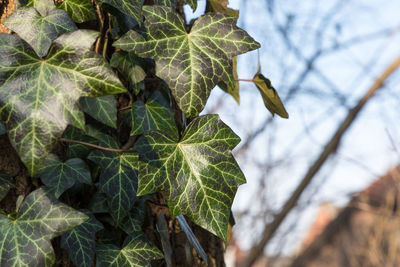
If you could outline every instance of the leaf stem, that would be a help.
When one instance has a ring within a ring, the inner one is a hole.
[[[112,152],[124,153],[125,152],[134,152],[133,150],[121,149],[119,149],[109,148],[97,145],[88,143],[86,142],[75,140],[64,138],[60,138],[59,141],[67,143],[73,143],[82,145],[94,148],[101,150]]]
[[[235,79],[235,81],[249,82],[253,82],[251,83],[255,82],[251,79]]]

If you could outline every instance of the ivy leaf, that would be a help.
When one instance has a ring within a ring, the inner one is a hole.
[[[75,210],[68,206],[59,202],[51,193],[47,192],[41,187],[27,196],[21,205],[15,219],[0,214],[0,266],[18,266],[41,267],[52,266],[55,262],[55,255],[50,242],[52,238],[72,229],[85,221],[89,218],[84,214]]]
[[[145,104],[141,101],[136,101],[132,106],[132,128],[131,135],[139,135],[151,131],[157,130],[161,131],[167,135],[174,138],[178,138],[178,130],[175,123],[174,116],[174,112],[169,106],[169,105],[159,91],[156,91],[149,100]]]
[[[194,12],[197,8],[197,0],[183,0],[183,2],[189,5],[192,9]]]
[[[145,202],[150,198],[147,196],[143,196],[138,199],[135,203],[135,204],[128,214],[123,220],[120,226],[121,229],[127,234],[132,236],[138,233],[143,231],[142,229],[142,225],[145,219],[146,213],[145,206]]]
[[[226,14],[234,17],[237,19],[239,16],[239,12],[238,10],[234,10],[230,8],[229,8],[226,6],[230,3],[229,2],[228,0],[207,0],[207,3],[206,12],[218,12]]]
[[[108,204],[110,208],[110,212],[117,225],[118,225],[125,216],[127,216],[128,212],[133,206],[136,200],[137,184],[137,168],[138,155],[133,153],[126,153],[122,154],[114,152],[95,150],[88,157],[88,159],[100,165],[102,169],[100,175],[99,184],[100,190],[106,194],[108,198]]]
[[[85,97],[80,99],[80,103],[82,110],[98,121],[108,126],[117,129],[117,101],[113,95],[105,95],[107,96],[95,97],[97,98]]]
[[[151,260],[163,259],[163,254],[155,247],[151,245],[145,240],[143,236],[141,236],[134,238],[128,236],[125,241],[122,249],[114,245],[108,244],[100,245],[96,250],[96,259],[97,267],[151,267]]]
[[[55,189],[55,195],[57,198],[65,191],[73,186],[77,182],[91,184],[91,176],[89,168],[85,162],[81,159],[77,158],[70,159],[65,162],[60,161],[60,160],[57,156],[53,154],[49,154],[49,155],[44,162],[42,167],[39,171],[38,175],[41,179],[44,184],[49,187]]]
[[[261,73],[255,73],[257,74],[253,77],[253,81],[260,92],[262,96],[264,103],[266,107],[271,113],[272,115],[276,114],[283,118],[288,118],[289,116],[278,94],[274,88],[271,84],[270,80],[262,75]]]
[[[53,41],[59,36],[64,33],[77,30],[76,26],[64,10],[54,9],[49,11],[44,17],[35,8],[29,7],[23,7],[18,9],[4,20],[3,24],[16,33],[23,39],[30,44],[39,57],[43,57],[46,56]]]
[[[118,51],[113,54],[110,63],[111,66],[117,69],[125,76],[132,86],[144,80],[146,76],[145,72],[141,66],[140,62],[141,62],[140,58],[132,53],[128,53],[123,51]],[[139,92],[134,92],[137,93]]]
[[[233,60],[233,80],[235,81],[234,83],[234,87],[228,86],[225,82],[221,81],[218,85],[219,87],[227,93],[233,96],[237,103],[240,104],[239,88],[239,84],[237,70],[237,57],[234,57]]]
[[[109,209],[107,203],[107,195],[101,192],[96,192],[92,197],[90,202],[88,206],[89,210],[93,213],[108,213],[109,211]]]
[[[103,226],[89,211],[85,210],[80,210],[84,213],[89,217],[89,219],[69,232],[66,233],[61,236],[61,247],[67,251],[70,259],[76,266],[91,267],[93,260],[96,248],[95,234],[103,228]]]
[[[6,130],[5,126],[1,123],[0,124],[0,135],[6,134]]]
[[[134,52],[142,57],[149,57],[156,60],[156,74],[168,84],[176,101],[183,112],[189,117],[196,117],[203,109],[212,89],[222,80],[226,82],[228,86],[234,87],[232,64],[232,57],[245,52],[258,48],[260,45],[244,31],[236,26],[236,18],[220,13],[208,13],[197,19],[192,28],[190,33],[186,33],[184,21],[173,9],[162,6],[144,6],[145,26],[147,34],[147,40],[134,31],[130,31],[113,44],[123,50]]]
[[[55,6],[53,1],[51,0],[21,0],[18,2],[20,2],[22,6],[33,6],[42,16],[46,16],[50,11],[55,9]]]
[[[141,11],[143,4],[144,0],[101,0],[101,2],[106,3],[114,7],[123,13],[135,19],[140,26],[142,22]]]
[[[44,159],[51,150],[69,123],[83,129],[85,124],[83,113],[79,110],[78,101],[81,96],[97,96],[120,93],[126,90],[103,58],[92,51],[87,50],[97,37],[97,33],[85,30],[80,30],[60,36],[54,43],[46,59],[39,59],[28,45],[19,38],[8,34],[0,34],[0,118],[5,123],[11,143],[32,175],[36,173]]]
[[[155,0],[155,5],[161,5],[173,8],[175,8],[177,3],[176,0]]]
[[[15,184],[12,178],[8,175],[4,173],[0,172],[0,201],[6,196],[9,190],[13,187],[15,187]]]
[[[93,8],[93,5],[90,0],[65,0],[60,3],[58,3],[57,7],[62,9],[66,11],[71,17],[74,22],[78,23],[82,23],[87,21],[94,20],[96,19],[96,15]]]
[[[139,153],[139,178],[138,196],[162,190],[168,195],[168,204],[172,217],[181,214],[185,214],[194,222],[225,240],[226,236],[232,201],[239,185],[245,183],[245,178],[231,153],[232,149],[240,142],[240,138],[226,125],[219,119],[218,115],[205,115],[194,119],[187,128],[181,140],[177,142],[161,132],[150,132],[139,139],[134,146]]]

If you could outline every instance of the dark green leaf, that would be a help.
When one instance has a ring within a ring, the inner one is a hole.
[[[10,189],[10,188],[15,187],[15,184],[12,178],[8,175],[4,173],[0,172],[0,201],[5,197]]]
[[[62,10],[56,9],[49,11],[47,15],[43,16],[34,9],[36,8],[28,7],[21,7],[4,20],[3,24],[16,33],[23,39],[30,44],[39,57],[42,57],[46,56],[53,41],[62,34],[76,30],[77,28],[66,12]]]
[[[66,205],[59,202],[51,193],[47,192],[42,188],[34,191],[26,197],[20,207],[15,220],[0,214],[0,266],[18,266],[41,267],[52,266],[55,262],[55,255],[50,242],[52,238],[72,229],[87,220],[88,218],[85,214],[77,211]]]
[[[107,195],[103,193],[99,192],[96,192],[93,196],[90,202],[88,207],[91,212],[94,213],[107,213],[109,212],[109,208],[107,202]]]
[[[126,78],[130,82],[131,86],[133,86],[138,83],[144,80],[146,76],[146,74],[141,66],[141,62],[140,58],[136,56],[132,53],[128,53],[123,51],[118,51],[113,54],[110,63],[111,66],[119,70]],[[135,94],[139,93],[135,91]]]
[[[129,237],[125,241],[122,249],[114,245],[108,244],[98,246],[96,250],[96,259],[97,267],[151,267],[151,260],[163,259],[163,254],[155,247],[149,244],[144,238],[140,237],[134,239]]]
[[[137,135],[152,131],[158,130],[173,138],[178,138],[178,130],[175,123],[174,116],[174,111],[170,108],[168,104],[163,97],[160,92],[156,91],[153,95],[145,104],[141,101],[137,101],[133,104],[132,109],[132,128],[131,135]]]
[[[82,183],[91,184],[91,176],[90,171],[88,167],[85,162],[81,159],[77,158],[70,159],[63,163],[57,156],[53,154],[49,154],[42,166],[37,176],[39,176],[44,184],[47,186],[55,189],[55,195],[57,198],[65,191],[73,186],[77,182]]]
[[[139,139],[134,146],[140,155],[139,168],[139,181],[138,196],[162,190],[168,195],[168,204],[173,217],[183,213],[199,225],[225,240],[226,236],[231,205],[237,189],[239,185],[245,183],[245,178],[231,153],[232,149],[240,142],[240,138],[227,126],[219,119],[218,115],[206,115],[194,119],[187,128],[182,138],[179,142],[160,132],[150,132]]]
[[[89,0],[65,0],[63,1],[56,6],[68,12],[74,22],[78,23],[82,23],[87,21],[94,20],[96,19],[96,15],[93,6],[92,2]]]
[[[0,135],[6,134],[6,130],[5,126],[1,123],[0,124]]]
[[[65,131],[63,135],[64,138],[81,141],[92,144],[98,145],[99,141],[97,139],[90,136],[82,130],[72,126],[69,126]],[[93,148],[84,145],[72,143],[68,143],[67,157],[70,158],[86,158],[93,149]]]
[[[84,213],[89,217],[89,219],[69,232],[66,233],[61,236],[61,247],[67,251],[70,258],[75,265],[81,267],[91,267],[93,260],[96,248],[95,234],[103,228],[102,224],[87,210],[80,210]]]
[[[97,97],[96,98],[86,97],[80,99],[80,103],[82,110],[98,121],[104,124],[113,128],[117,128],[116,122],[117,120],[117,102],[114,96],[110,95],[105,96]]]
[[[238,10],[234,10],[230,8],[229,8],[226,6],[230,3],[229,2],[228,0],[207,0],[207,3],[206,12],[218,12],[226,14],[234,17],[237,18],[239,17],[239,12]]]
[[[245,52],[258,48],[259,44],[244,31],[236,26],[236,18],[220,13],[208,13],[195,21],[190,33],[186,33],[184,21],[173,9],[162,6],[144,6],[143,10],[145,18],[145,26],[147,34],[147,40],[133,30],[129,32],[113,44],[124,50],[134,52],[140,56],[153,58],[156,62],[156,74],[165,81],[171,89],[173,95],[179,106],[188,117],[194,117],[201,112],[211,91],[217,83],[223,80],[229,86],[234,87],[232,64],[232,57]]]
[[[0,34],[0,117],[5,123],[8,133],[11,142],[32,175],[36,173],[44,159],[61,136],[68,124],[84,129],[84,114],[79,110],[78,101],[81,96],[98,96],[125,92],[125,89],[105,60],[94,52],[86,49],[96,40],[97,33],[85,30],[79,30],[60,36],[54,43],[46,59],[42,60],[18,37],[7,34]]]
[[[258,73],[254,76],[253,81],[259,90],[262,96],[265,105],[268,110],[270,111],[272,115],[276,114],[283,118],[288,118],[289,116],[278,94],[274,88],[272,86],[270,80],[265,77],[260,73]]]
[[[146,210],[145,203],[148,198],[147,196],[143,196],[138,199],[133,207],[129,212],[128,214],[123,220],[120,226],[121,229],[127,234],[132,236],[138,233],[143,231],[142,229],[142,225],[144,221],[146,214]]]
[[[161,5],[169,7],[174,8],[176,7],[177,1],[175,0],[155,0],[155,5]]]
[[[142,21],[141,11],[143,4],[143,0],[100,0],[101,2],[106,3],[116,8],[123,13],[135,19],[138,24],[141,25]]]
[[[234,57],[233,60],[233,80],[235,81],[234,86],[235,87],[228,86],[225,82],[221,81],[218,85],[219,87],[227,93],[233,96],[237,103],[240,104],[239,89],[239,84],[237,70],[237,57]]]
[[[117,225],[119,224],[133,206],[136,199],[137,185],[137,162],[138,158],[137,154],[131,153],[127,153],[121,154],[114,152],[95,150],[87,158],[100,165],[101,169],[99,184],[100,190],[106,194],[108,198],[108,203],[110,208],[110,212],[114,219]]]

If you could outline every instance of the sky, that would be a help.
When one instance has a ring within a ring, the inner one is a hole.
[[[400,71],[387,82],[385,89],[378,93],[364,109],[357,120],[345,135],[336,157],[320,170],[312,185],[315,191],[308,191],[309,199],[302,199],[301,204],[307,203],[307,208],[299,213],[293,213],[282,228],[288,228],[295,217],[300,223],[291,232],[290,238],[286,238],[283,253],[290,254],[295,250],[314,218],[320,204],[326,202],[331,202],[339,207],[345,205],[352,195],[366,187],[374,180],[399,163],[400,153],[399,103],[400,95]],[[331,100],[325,103],[320,98],[307,95],[301,95],[285,104],[290,116],[289,120],[274,117],[275,133],[274,146],[268,142],[272,134],[267,131],[256,140],[250,148],[251,153],[245,157],[239,157],[238,161],[246,176],[248,183],[240,187],[232,208],[234,212],[240,212],[254,205],[255,195],[261,182],[267,183],[266,203],[258,203],[260,210],[264,205],[272,209],[278,209],[296,186],[325,143],[329,140],[337,126],[347,113],[348,109]],[[383,1],[373,0],[348,1],[341,13],[335,14],[334,20],[343,23],[339,33],[334,27],[327,28],[322,43],[324,47],[370,33],[386,27],[393,28],[393,33],[381,38],[361,44],[321,58],[315,64],[345,97],[347,107],[353,106],[372,83],[400,52],[400,20],[398,15],[400,11],[400,1],[396,0]],[[286,54],[280,36],[272,27],[270,18],[263,1],[248,0],[246,10],[241,9],[238,25],[244,29],[263,46],[259,49],[262,73],[271,80],[280,95],[284,98],[286,85],[291,84],[303,67],[297,58],[290,54]],[[231,97],[226,96],[217,88],[213,90],[204,112],[214,109],[218,98],[224,95],[224,102],[218,110],[222,120],[234,129],[236,133],[244,139],[249,132],[254,131],[270,114],[266,111],[261,98],[254,85],[241,83],[240,91],[241,103],[239,107]],[[310,23],[308,14],[321,14],[337,1],[322,4],[317,1],[302,1],[300,6],[293,0],[276,1],[277,19],[283,21],[287,18],[283,14],[297,14],[294,32],[290,36],[295,43],[304,44],[301,51],[307,56],[315,50],[313,35],[307,34],[316,30],[318,19]],[[258,53],[253,51],[239,57],[238,70],[239,78],[250,79],[256,71]],[[242,247],[246,249],[256,240],[264,222],[257,223],[256,230],[245,223],[237,227]],[[291,164],[265,174],[259,168],[258,163],[267,160],[279,159],[289,151],[294,159]],[[330,94],[323,82],[314,75],[305,80],[301,88],[316,88],[323,93]],[[275,253],[280,249],[279,236],[268,248],[268,253]],[[230,0],[230,7],[237,9],[243,6],[243,0]],[[195,17],[204,12],[205,1],[199,1],[199,6],[194,15]],[[306,130],[306,133],[298,143],[296,137]],[[318,126],[312,127],[314,121],[319,121]],[[282,64],[282,55],[287,56]],[[190,8],[186,6],[186,11],[190,13]],[[290,73],[282,74],[283,69]]]

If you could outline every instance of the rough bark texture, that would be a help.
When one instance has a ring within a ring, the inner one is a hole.
[[[199,258],[193,248],[191,247],[185,234],[181,231],[177,220],[170,217],[168,209],[156,195],[147,204],[148,216],[145,223],[144,230],[150,240],[154,243],[161,249],[162,247],[160,237],[157,232],[156,227],[157,219],[160,214],[165,214],[168,227],[168,237],[173,253],[171,258],[172,266],[188,267],[207,266]],[[25,196],[36,188],[41,185],[40,181],[27,175],[27,170],[19,159],[17,154],[10,144],[6,135],[0,136],[0,171],[9,174],[16,181],[16,188],[11,190],[8,194],[0,203],[0,208],[8,212],[14,211],[16,200],[19,195]],[[224,244],[222,240],[210,233],[188,221],[198,239],[208,256],[209,266],[216,267],[221,267],[225,266],[224,259]],[[55,266],[69,267],[74,265],[68,258],[67,252],[60,248],[60,237],[51,240],[57,257]],[[14,10],[15,0],[0,0],[0,28],[0,32],[10,32],[1,22],[2,19]],[[71,199],[65,196],[61,196],[60,200],[75,208],[85,208],[86,199],[78,199]],[[161,261],[156,266],[167,266],[165,261]],[[127,106],[123,102],[122,97],[119,100],[121,106]],[[86,194],[86,197],[91,194]]]

